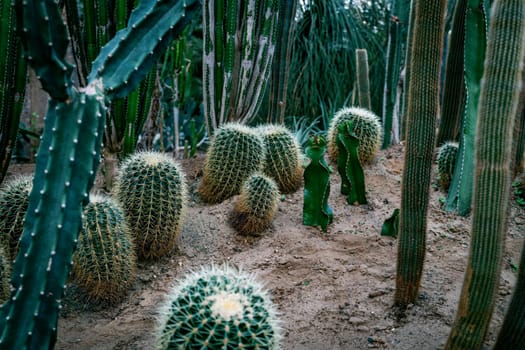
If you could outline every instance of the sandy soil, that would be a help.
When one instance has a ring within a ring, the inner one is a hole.
[[[122,303],[110,307],[85,304],[73,285],[67,291],[67,301],[59,323],[58,349],[152,349],[157,312],[171,287],[184,274],[205,264],[227,262],[256,273],[259,280],[265,283],[280,311],[284,329],[283,349],[438,349],[443,347],[455,316],[467,258],[470,238],[470,220],[443,211],[438,200],[446,195],[438,190],[431,190],[425,269],[418,302],[409,308],[402,319],[392,307],[395,283],[397,243],[394,238],[380,236],[381,224],[399,205],[403,158],[402,145],[379,153],[374,163],[365,169],[368,205],[350,206],[340,192],[340,180],[335,172],[332,177],[330,202],[335,218],[326,235],[314,227],[302,226],[302,190],[287,196],[281,203],[271,228],[258,238],[248,238],[238,235],[229,226],[226,219],[233,205],[234,198],[217,205],[205,205],[192,195],[178,248],[169,256],[155,262],[140,262],[137,279],[128,296]],[[488,347],[494,342],[517,277],[513,264],[517,264],[524,237],[525,211],[513,204],[497,303],[486,343]],[[181,162],[193,193],[199,180],[202,157]],[[13,165],[12,173],[28,172],[30,167]]]

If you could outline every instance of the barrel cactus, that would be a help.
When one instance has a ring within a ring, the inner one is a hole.
[[[260,232],[267,228],[273,218],[278,206],[280,195],[277,185],[271,178],[261,174],[254,174],[244,183],[239,197],[234,207],[230,220],[232,226],[241,233],[246,234],[252,234]]]
[[[168,302],[161,314],[156,349],[278,349],[281,336],[281,332],[274,307],[266,291],[250,274],[227,266],[219,267],[213,266],[187,276],[174,288],[169,297]]]
[[[111,198],[103,196],[91,196],[90,202],[84,209],[84,217],[82,229],[79,235],[77,248],[74,254],[72,272],[74,283],[82,288],[90,299],[96,302],[101,301],[112,303],[119,301],[126,293],[129,287],[133,283],[135,276],[136,256],[131,235],[122,210],[118,204]]]
[[[354,107],[344,107],[337,112],[333,117],[330,123],[328,131],[328,152],[331,160],[335,163],[337,162],[338,151],[336,143],[339,125],[344,122],[351,121],[353,126],[353,131],[360,141],[359,152],[359,158],[362,164],[370,163],[373,159],[381,145],[383,133],[382,127],[377,116],[372,112],[366,109]]]
[[[24,217],[27,211],[29,200],[29,194],[32,188],[32,179],[28,176],[24,176],[10,180],[0,192],[0,242],[6,247],[9,260],[14,260],[17,253],[19,240],[23,230],[24,222]]]
[[[206,159],[203,171],[203,177],[198,191],[202,199],[208,203],[219,203],[239,193],[242,185],[247,178],[262,168],[265,157],[265,147],[262,139],[255,130],[246,126],[235,123],[228,123],[219,128],[216,132],[207,153]]]
[[[184,175],[172,158],[167,155],[156,152],[139,152],[126,159],[120,167],[115,188],[115,193],[123,208],[127,221],[130,226],[137,250],[138,256],[145,259],[158,258],[172,251],[180,235],[183,222],[187,199],[187,188]]]
[[[257,132],[262,136],[266,151],[266,156],[263,169],[264,173],[275,180],[279,188],[282,193],[292,193],[298,190],[302,182],[302,170],[300,146],[291,132],[286,127],[275,125],[262,125],[257,128]]]
[[[447,142],[439,147],[437,157],[437,165],[438,181],[441,187],[448,190],[455,166],[458,150],[458,143],[454,142]]]
[[[9,252],[3,247],[5,246],[0,245],[0,305],[9,298],[10,290],[11,265],[11,260],[9,256]]]

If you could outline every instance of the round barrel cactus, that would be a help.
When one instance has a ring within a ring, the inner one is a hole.
[[[292,133],[286,127],[275,125],[264,125],[259,127],[255,130],[262,136],[266,151],[266,155],[263,170],[265,174],[274,179],[282,193],[292,193],[298,190],[302,182],[302,173],[301,154],[299,145]]]
[[[141,152],[132,155],[122,163],[116,183],[115,194],[122,206],[133,236],[139,258],[152,259],[158,258],[172,251],[177,243],[183,223],[185,210],[187,203],[187,188],[184,175],[172,158],[168,155],[156,152]]]
[[[207,153],[203,171],[203,177],[198,191],[202,199],[208,203],[219,203],[239,193],[242,185],[248,177],[262,168],[265,157],[265,147],[262,139],[255,130],[246,126],[235,123],[229,123],[224,125],[216,131]]]
[[[445,189],[448,189],[454,170],[457,157],[458,148],[458,144],[455,142],[447,142],[439,147],[437,157],[437,175],[438,181],[441,187]]]
[[[212,268],[204,268],[199,272],[188,275],[178,283],[168,298],[168,303],[162,311],[156,349],[278,349],[281,336],[280,328],[273,305],[267,293],[253,276],[242,271],[225,266]]]
[[[78,244],[73,257],[72,275],[74,283],[82,288],[90,299],[94,301],[103,301],[111,303],[117,302],[124,297],[135,278],[136,255],[132,238],[122,210],[118,204],[111,198],[103,196],[91,196],[90,203],[84,208],[83,224],[78,240]]]
[[[251,234],[260,232],[268,227],[274,215],[278,208],[280,194],[276,183],[270,178],[264,175],[255,173],[243,185],[240,195],[236,202],[230,218],[231,225],[239,232],[245,234]]]
[[[9,298],[10,292],[11,263],[11,260],[8,251],[0,244],[0,305],[4,302]]]
[[[377,116],[372,112],[366,109],[355,107],[346,107],[339,110],[333,117],[330,123],[328,131],[328,151],[330,158],[334,163],[337,162],[338,152],[337,143],[336,145],[338,130],[340,125],[348,121],[352,122],[353,131],[360,142],[358,151],[359,159],[362,164],[370,163],[374,158],[380,147],[383,135],[382,127]]]
[[[18,251],[19,240],[23,231],[24,219],[29,203],[29,195],[32,188],[32,179],[29,175],[9,180],[0,192],[0,242],[6,247],[9,260],[14,260]]]

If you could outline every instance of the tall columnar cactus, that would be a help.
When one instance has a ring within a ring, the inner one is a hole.
[[[512,156],[512,137],[520,91],[525,50],[525,3],[521,0],[495,0],[492,4],[485,62],[481,88],[475,154],[474,189],[470,252],[458,310],[447,344],[446,349],[480,349],[487,331],[497,295],[507,225],[510,188]]]
[[[10,292],[11,265],[11,261],[8,250],[2,245],[0,245],[0,304],[5,302],[9,298]]]
[[[231,225],[239,232],[243,234],[256,234],[267,228],[271,222],[278,208],[280,194],[276,183],[270,178],[261,174],[254,174],[246,180],[242,187],[240,195],[236,202],[230,218]]]
[[[457,157],[458,144],[454,142],[447,142],[439,147],[437,157],[437,171],[438,181],[441,187],[446,190],[449,186],[454,170]]]
[[[101,301],[111,303],[117,302],[124,297],[135,278],[136,255],[132,238],[123,211],[117,203],[109,197],[99,196],[91,196],[90,202],[84,209],[84,217],[82,229],[79,235],[78,245],[74,254],[72,270],[73,282],[82,288],[90,300],[97,302]]]
[[[262,349],[276,350],[280,348],[281,332],[275,308],[263,286],[256,281],[253,275],[227,266],[216,267],[212,266],[186,276],[176,285],[170,294],[161,316],[155,349],[161,350],[170,349]]]
[[[32,186],[32,179],[28,175],[8,181],[0,192],[0,238],[1,244],[5,246],[8,257],[12,262],[14,260],[18,251],[18,246],[24,225],[24,217],[27,211],[29,200],[29,196]]]
[[[272,125],[265,125],[257,128],[256,132],[261,135],[266,149],[266,157],[264,163],[263,172],[267,175],[275,180],[279,188],[282,193],[293,193],[302,185],[302,175],[301,152],[299,144],[291,132],[286,128],[282,126]]]
[[[242,185],[246,179],[254,173],[262,169],[265,158],[265,149],[263,140],[254,129],[235,123],[228,123],[219,128],[213,138],[207,153],[206,159],[203,171],[203,177],[198,191],[201,197],[205,202],[212,203],[218,203],[239,193]]]
[[[411,77],[408,88],[407,123],[407,138],[404,168],[402,183],[399,229],[395,303],[403,307],[417,300],[425,253],[426,229],[426,222],[435,138],[435,123],[439,108],[439,82],[443,42],[444,22],[447,0],[422,0],[413,2],[413,31],[409,63],[409,68]]]
[[[172,251],[176,244],[181,232],[187,200],[187,187],[183,173],[173,159],[166,154],[154,152],[140,152],[132,155],[121,164],[115,188],[115,194],[122,206],[131,229],[139,257],[146,258],[158,258]]]
[[[212,136],[223,123],[232,122],[246,123],[256,116],[258,110],[266,89],[267,80],[270,74],[276,43],[276,29],[278,21],[279,7],[279,0],[249,0],[245,1],[229,0],[208,0],[203,3],[203,23],[204,41],[203,64],[203,80],[204,110],[208,134]]]
[[[133,90],[151,67],[160,51],[184,26],[198,8],[197,0],[187,0],[183,3],[172,0],[155,1],[151,0],[142,1],[132,15],[127,28],[117,34],[116,38],[108,43],[95,61],[86,88],[76,89],[71,78],[72,65],[65,60],[68,47],[68,35],[57,1],[16,0],[17,23],[26,58],[50,96],[43,135],[37,155],[33,185],[18,254],[14,264],[11,282],[12,288],[10,299],[0,307],[0,348],[11,349],[50,349],[56,344],[58,314],[81,224],[82,205],[88,203],[89,191],[93,184],[100,159],[101,143],[105,125],[106,103],[114,97],[123,96]]]
[[[371,110],[370,84],[369,79],[368,57],[366,49],[357,49],[355,53],[356,55],[356,78],[357,86],[358,106],[364,109]]]
[[[328,151],[331,160],[336,163],[338,158],[337,141],[338,128],[342,124],[351,120],[353,127],[353,131],[360,140],[359,153],[359,158],[362,164],[370,163],[374,158],[381,145],[383,131],[378,117],[372,112],[365,109],[353,107],[348,108],[344,107],[337,112],[332,119],[328,131]]]

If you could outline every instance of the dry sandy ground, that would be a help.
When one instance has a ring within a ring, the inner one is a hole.
[[[330,203],[335,218],[326,235],[315,228],[302,225],[302,190],[287,196],[281,203],[271,228],[257,238],[246,238],[238,235],[228,226],[227,219],[235,198],[217,205],[205,205],[192,195],[178,248],[169,256],[155,262],[140,262],[137,280],[123,303],[109,307],[95,306],[83,303],[83,299],[73,285],[67,292],[67,301],[59,323],[58,349],[152,349],[157,313],[172,285],[184,274],[205,264],[227,262],[257,274],[259,280],[265,283],[280,311],[284,329],[283,350],[300,349],[438,349],[443,347],[454,319],[468,254],[470,235],[470,219],[443,212],[438,198],[446,196],[443,192],[432,190],[429,215],[426,262],[419,301],[408,309],[405,317],[400,319],[392,307],[395,283],[397,245],[394,238],[380,236],[381,224],[399,205],[403,158],[402,145],[379,153],[374,164],[365,168],[368,205],[350,206],[340,192],[340,180],[336,173],[332,174]],[[518,263],[525,230],[525,211],[513,205],[498,298],[486,344],[490,346],[494,342],[517,277],[512,265]],[[181,161],[193,192],[199,179],[201,159]],[[14,172],[23,172],[25,168],[13,166]]]

